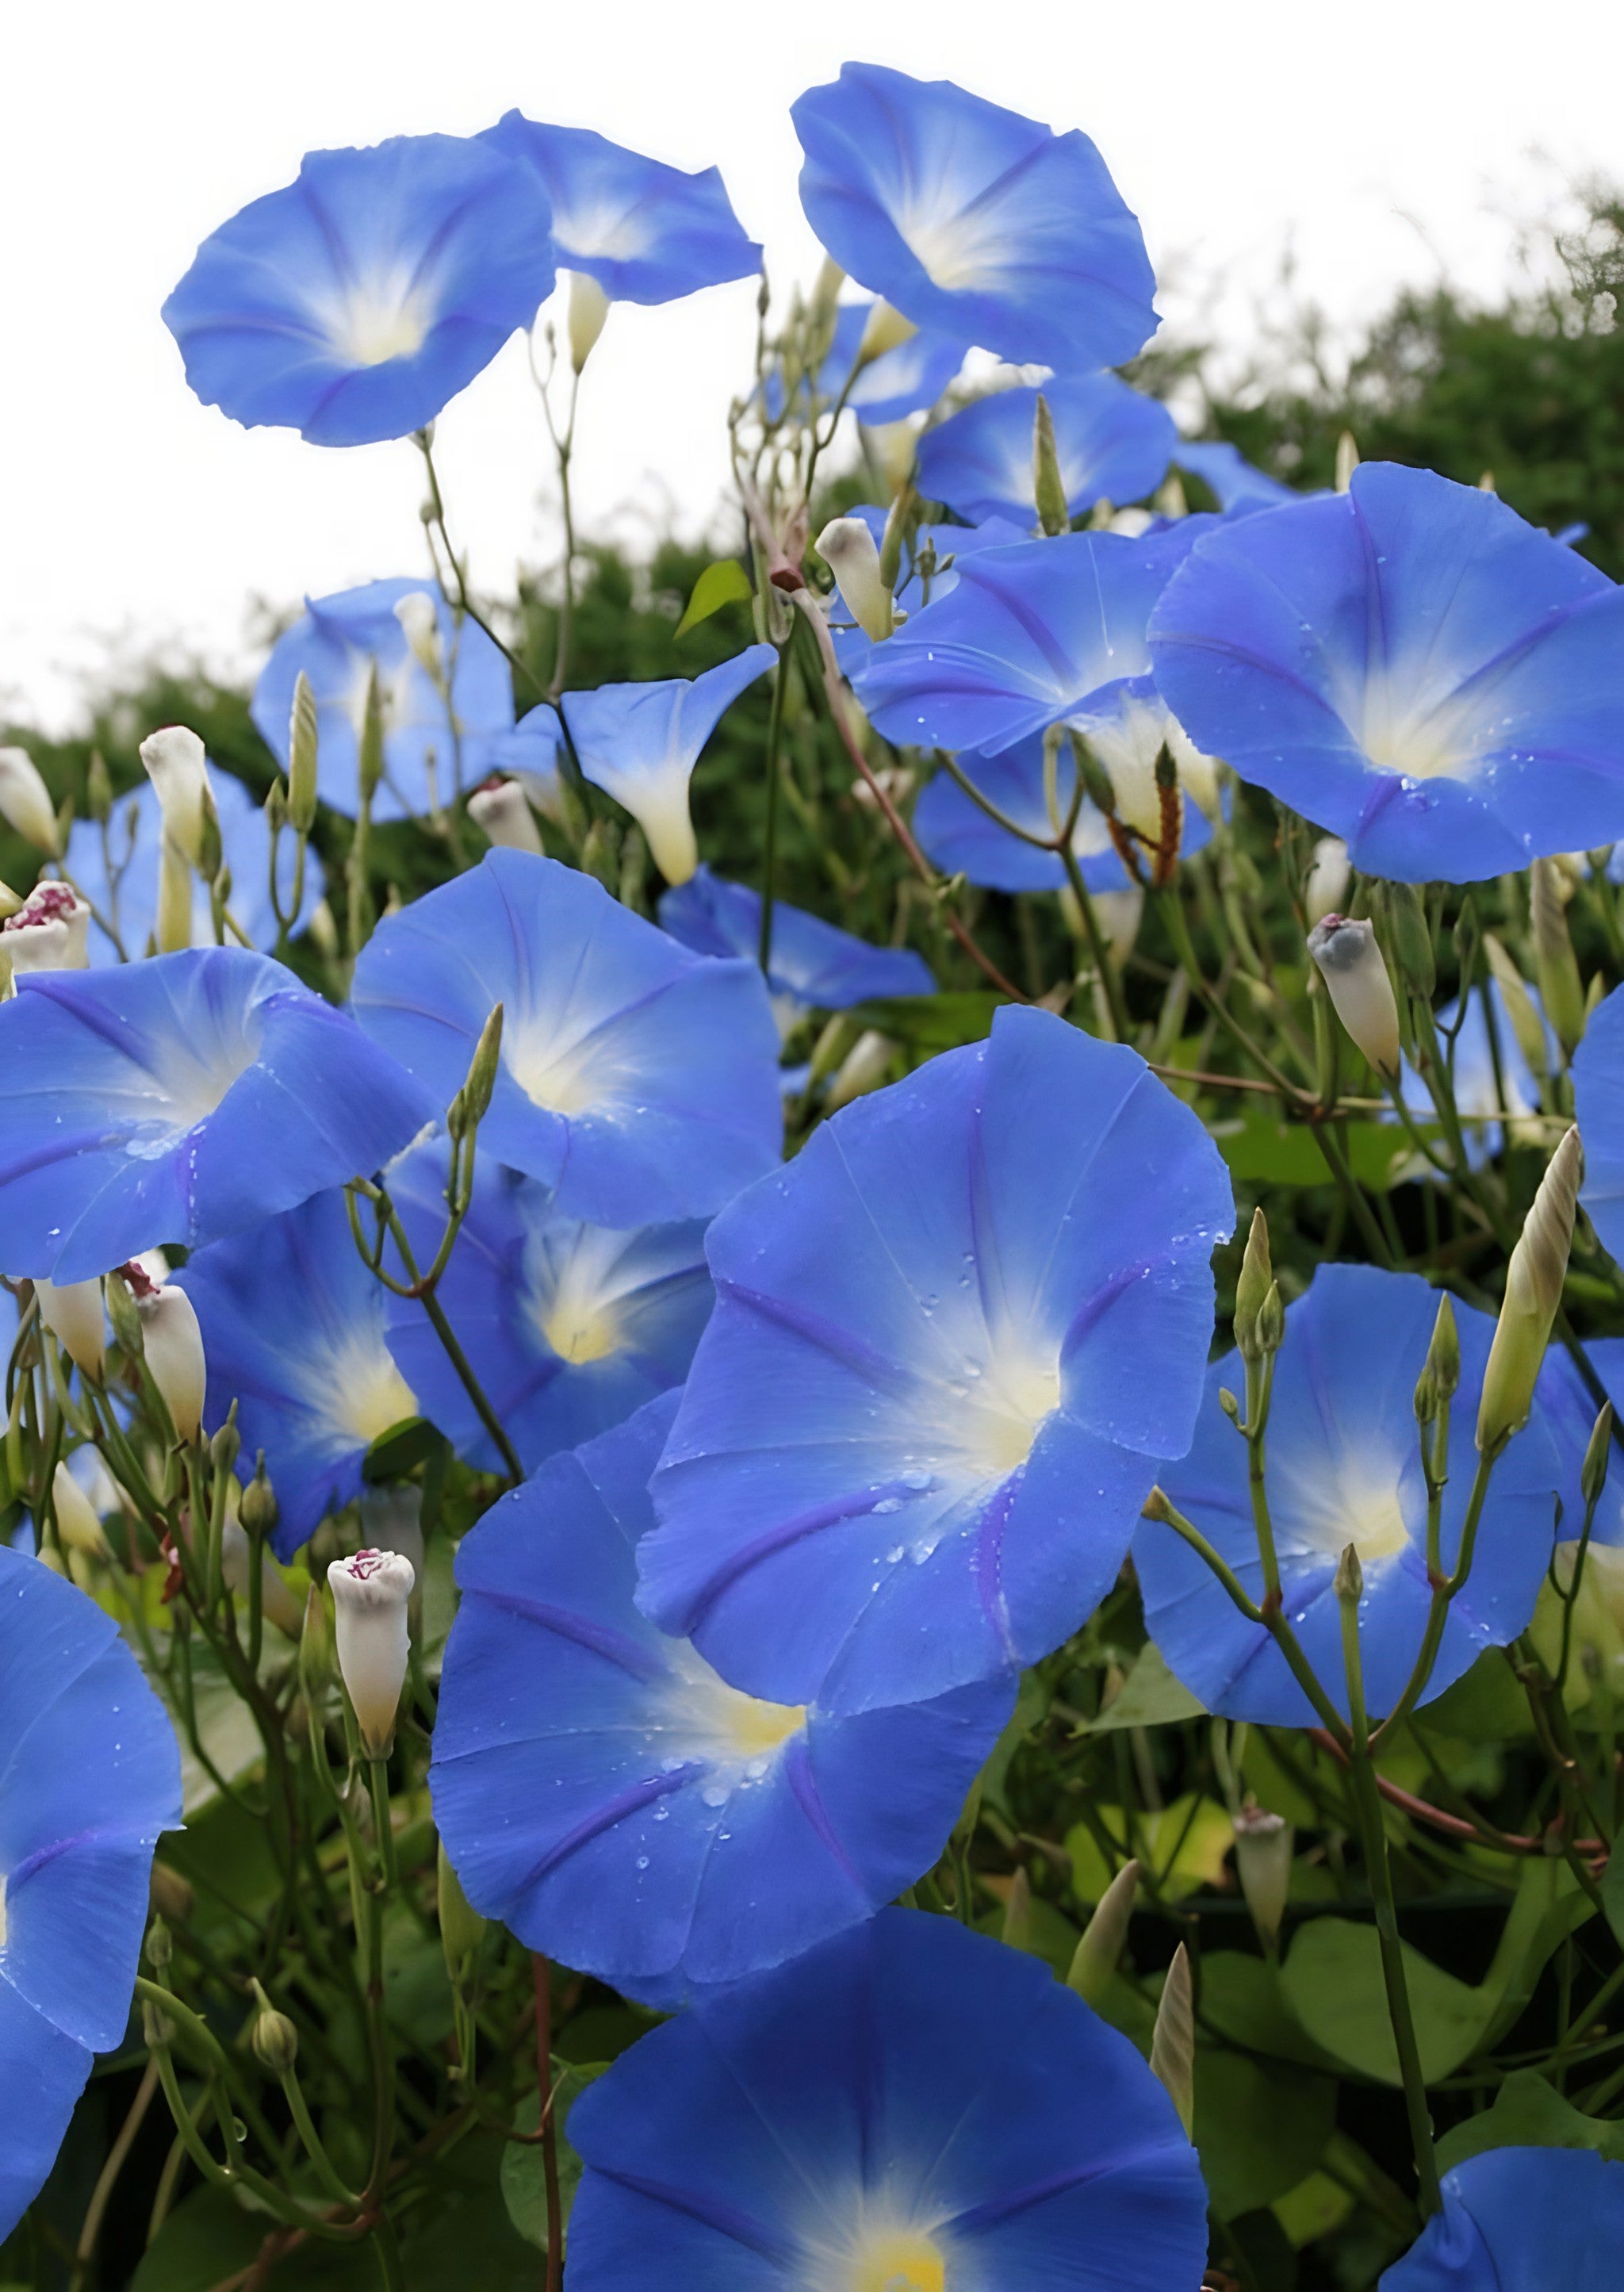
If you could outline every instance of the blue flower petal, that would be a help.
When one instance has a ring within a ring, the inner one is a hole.
[[[481,1151],[554,1188],[558,1214],[616,1226],[640,1226],[709,1214],[780,1159],[782,1132],[777,1069],[778,1039],[764,985],[755,964],[697,957],[617,902],[591,877],[550,860],[504,849],[382,923],[356,964],[355,1013],[369,1035],[422,1079],[442,1107],[461,1085],[480,1034],[497,1003],[505,1005],[501,1070],[481,1134]]]
[[[93,2054],[39,2014],[0,1975],[0,2242],[8,2237],[47,2179],[93,2064]]]
[[[875,303],[844,303],[837,309],[831,346],[816,378],[815,395],[822,410],[839,399],[844,390],[845,406],[867,426],[893,424],[934,405],[957,375],[969,346],[962,337],[944,336],[930,329],[918,329],[905,342],[870,359],[852,381],[852,372]],[[768,374],[762,387],[764,407],[770,421],[781,420],[784,409],[782,378],[776,369]],[[801,393],[808,412],[813,392],[804,383]]]
[[[796,907],[775,900],[767,984],[796,1013],[811,1009],[841,1010],[870,998],[932,994],[935,983],[924,960],[910,949],[877,948]],[[687,884],[664,892],[658,908],[660,925],[685,946],[702,955],[755,958],[759,946],[761,896],[745,886],[719,879],[703,866]]]
[[[394,138],[372,148],[307,153],[295,182],[253,202],[209,237],[163,309],[196,394],[246,426],[290,426],[317,444],[344,446],[404,437],[428,424],[490,360],[513,332],[529,324],[553,286],[554,262],[546,199],[531,174],[481,142],[431,135]]]
[[[1537,2147],[1482,2151],[1443,2176],[1442,2210],[1428,2221],[1415,2246],[1380,2278],[1380,2292],[1541,2292],[1553,2285],[1596,2290],[1612,2281],[1624,2242],[1624,2165],[1585,2150]]]
[[[1046,1653],[1076,1628],[1115,1576],[1159,1459],[1184,1453],[1198,1403],[1213,1313],[1209,1250],[1233,1221],[1229,1180],[1206,1134],[1128,1050],[1100,1044],[1046,1013],[1014,1007],[998,1013],[990,1042],[949,1053],[822,1126],[788,1170],[754,1188],[716,1221],[707,1247],[719,1303],[698,1352],[654,1493],[661,1525],[640,1552],[646,1610],[667,1629],[690,1635],[728,1679],[758,1695],[852,1711],[937,1692]]]
[[[1174,447],[1171,457],[1176,466],[1200,479],[1216,497],[1221,511],[1227,515],[1244,515],[1258,509],[1295,502],[1302,497],[1294,489],[1248,463],[1235,446],[1226,441],[1181,441]]]
[[[920,326],[969,341],[1009,359],[1073,371],[1121,364],[1136,355],[1155,328],[1154,279],[1141,232],[1093,142],[1077,130],[1062,135],[942,81],[925,83],[885,67],[845,63],[836,82],[807,91],[791,109],[805,156],[800,181],[802,204],[822,245],[852,276]]]
[[[1591,1015],[1573,1061],[1574,1105],[1585,1148],[1585,1174],[1580,1198],[1601,1241],[1615,1259],[1624,1262],[1624,989],[1613,989]]]
[[[1037,521],[1033,463],[1036,408],[1041,394],[1053,417],[1058,464],[1070,513],[1075,517],[1103,497],[1118,504],[1137,501],[1161,482],[1177,433],[1168,409],[1108,371],[1069,380],[1055,377],[1039,389],[1022,387],[990,393],[925,433],[919,443],[917,481],[919,493],[970,519],[1005,516],[1029,530]]]
[[[1624,764],[1616,733],[1624,702],[1624,594],[1606,577],[1486,493],[1397,464],[1362,464],[1347,492],[1224,523],[1203,538],[1158,606],[1151,631],[1155,674],[1165,698],[1195,743],[1347,843],[1355,867],[1394,880],[1468,882],[1524,867],[1531,857],[1605,844],[1624,832]]]

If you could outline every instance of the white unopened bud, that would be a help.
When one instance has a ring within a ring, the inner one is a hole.
[[[67,1550],[94,1560],[110,1557],[107,1538],[94,1507],[64,1461],[57,1463],[53,1480],[53,1508],[59,1538]]]
[[[211,796],[204,742],[190,729],[171,726],[158,730],[140,744],[140,758],[158,796],[166,841],[171,839],[190,865],[196,866],[201,854],[206,801]]]
[[[88,964],[87,934],[91,908],[66,884],[53,880],[41,883],[0,927],[4,936],[4,949],[14,972],[87,968]]]
[[[1553,1321],[1562,1300],[1584,1163],[1578,1128],[1570,1126],[1550,1159],[1508,1265],[1505,1293],[1483,1379],[1476,1432],[1478,1450],[1493,1454],[1528,1420]]]
[[[1278,1815],[1264,1810],[1249,1800],[1234,1820],[1236,1866],[1241,1890],[1264,1948],[1273,1949],[1277,1940],[1289,1894],[1294,1848],[1293,1828]]]
[[[206,1379],[204,1349],[198,1318],[189,1295],[178,1286],[169,1284],[136,1296],[145,1363],[169,1412],[178,1438],[187,1444],[199,1438]]]
[[[585,272],[570,272],[568,326],[573,371],[579,375],[602,333],[610,308],[610,298],[596,278]]]
[[[55,856],[58,850],[57,823],[49,792],[31,757],[20,747],[0,747],[0,816],[33,847],[48,855]]]
[[[856,517],[841,517],[829,521],[820,534],[814,545],[836,575],[843,599],[866,635],[877,642],[892,634],[894,616],[892,596],[882,577],[877,545],[867,525]]]
[[[80,1369],[99,1379],[103,1370],[105,1350],[105,1319],[101,1283],[94,1279],[59,1285],[40,1278],[34,1285],[42,1320]]]
[[[337,1656],[340,1672],[355,1713],[363,1750],[369,1758],[386,1758],[391,1748],[409,1651],[408,1603],[416,1580],[411,1562],[398,1554],[369,1549],[330,1564],[327,1578],[334,1597]]]
[[[865,366],[912,339],[917,331],[917,326],[883,299],[877,299],[871,304],[860,346],[859,363]]]
[[[540,833],[524,790],[517,780],[493,778],[474,790],[467,800],[468,813],[494,845],[540,855],[545,851]]]
[[[825,1111],[831,1114],[858,1097],[879,1087],[884,1082],[898,1047],[893,1039],[876,1030],[865,1030],[844,1058],[830,1084],[825,1103]]]
[[[1398,1014],[1393,986],[1369,922],[1352,921],[1334,912],[1327,914],[1309,933],[1307,946],[1325,981],[1334,1005],[1346,1032],[1373,1066],[1384,1075],[1397,1076],[1401,1062]]]
[[[414,591],[397,600],[392,609],[415,661],[436,684],[443,679],[443,657],[438,616],[432,597],[426,591]]]
[[[1347,846],[1341,837],[1324,836],[1316,843],[1304,891],[1305,904],[1311,928],[1339,909],[1350,882],[1351,868]]]

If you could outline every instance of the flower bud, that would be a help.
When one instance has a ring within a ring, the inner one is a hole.
[[[516,780],[493,776],[474,790],[467,799],[467,812],[494,846],[519,850],[540,856],[545,851],[540,833],[521,785]]]
[[[1429,1002],[1437,981],[1432,935],[1421,894],[1414,884],[1382,882],[1375,886],[1400,978],[1412,995]]]
[[[86,1375],[99,1381],[103,1372],[105,1355],[105,1324],[101,1285],[94,1279],[59,1285],[42,1278],[34,1282],[35,1292],[43,1322],[77,1365]]]
[[[1006,1903],[1000,1939],[1010,1948],[1028,1951],[1033,1949],[1033,1898],[1030,1877],[1024,1866],[1017,1866],[1014,1873]]]
[[[1363,1594],[1362,1567],[1356,1545],[1351,1542],[1343,1550],[1334,1578],[1334,1591],[1338,1601],[1356,1606]]]
[[[1350,489],[1353,474],[1360,465],[1361,457],[1354,437],[1350,431],[1345,430],[1339,435],[1336,450],[1335,488],[1338,494],[1346,494]]]
[[[376,661],[368,674],[358,750],[358,777],[360,797],[368,805],[383,776],[384,765],[384,702]],[[396,606],[397,617],[408,600],[401,599]]]
[[[1194,2112],[1195,2038],[1192,1974],[1186,1947],[1181,1941],[1168,1967],[1154,2027],[1149,2066],[1169,2093],[1187,2135],[1192,2133]]]
[[[860,347],[857,364],[861,367],[910,340],[917,331],[917,325],[882,299],[876,299],[871,305]]]
[[[160,1914],[151,1919],[145,1937],[144,1950],[147,1960],[156,1972],[161,1973],[168,1968],[173,1959],[173,1941],[167,1924]]]
[[[333,1627],[320,1587],[313,1582],[308,1591],[302,1630],[299,1635],[298,1669],[301,1690],[313,1709],[319,1711],[335,1675],[336,1661]]]
[[[1129,1860],[1111,1881],[1078,1942],[1067,1976],[1068,1986],[1097,2010],[1120,1961],[1135,1900],[1140,1872],[1137,1861]]]
[[[1542,1077],[1548,1072],[1549,1054],[1546,1031],[1522,975],[1503,945],[1493,933],[1483,933],[1483,948],[1518,1045],[1534,1077]]]
[[[1392,983],[1369,922],[1347,920],[1334,912],[1324,916],[1308,934],[1307,947],[1323,978],[1338,1016],[1348,1035],[1378,1073],[1396,1078],[1401,1065],[1397,1008]]]
[[[196,1898],[195,1889],[181,1874],[161,1860],[155,1860],[151,1867],[149,1881],[149,1902],[157,1921],[172,1920],[185,1923],[194,1913]],[[151,1944],[149,1940],[148,1947],[150,1956]]]
[[[1530,879],[1531,924],[1539,989],[1544,1010],[1563,1049],[1571,1055],[1582,1037],[1586,1020],[1585,999],[1567,923],[1559,867],[1550,859],[1536,859],[1532,864]]]
[[[0,747],[0,814],[15,832],[36,849],[52,858],[58,855],[59,841],[56,817],[45,783],[27,751],[18,747]]]
[[[1442,1294],[1422,1378],[1430,1382],[1434,1402],[1434,1415],[1454,1397],[1460,1383],[1461,1365],[1458,1330],[1450,1297],[1447,1292]]]
[[[204,806],[210,795],[204,743],[193,730],[173,725],[156,731],[141,743],[139,755],[158,797],[166,838],[173,841],[190,866],[198,862],[204,823]]]
[[[882,1086],[899,1046],[892,1037],[870,1029],[861,1033],[842,1061],[831,1081],[825,1100],[825,1112],[832,1114],[858,1097]]]
[[[196,1311],[184,1290],[173,1283],[136,1295],[136,1310],[141,1324],[142,1350],[149,1372],[167,1408],[179,1441],[188,1444],[199,1439],[206,1376],[203,1344]]]
[[[1064,484],[1059,464],[1052,415],[1046,397],[1039,391],[1037,397],[1033,443],[1034,497],[1039,526],[1046,536],[1054,537],[1069,531],[1071,520]]]
[[[573,372],[579,375],[602,334],[610,310],[610,298],[597,279],[586,272],[575,271],[570,274],[568,327]]]
[[[238,1503],[238,1519],[246,1533],[261,1541],[269,1540],[279,1520],[279,1508],[265,1465],[264,1451],[257,1451],[255,1470]]]
[[[843,600],[866,634],[876,642],[891,635],[894,618],[892,595],[882,578],[878,549],[866,523],[855,517],[839,517],[828,523],[817,537],[816,548],[836,575]]]
[[[298,2048],[298,2032],[293,2022],[271,2006],[257,1979],[251,1984],[258,2009],[250,2026],[249,2039],[252,2053],[262,2065],[279,2078],[287,2078],[295,2068]]]
[[[1261,1207],[1254,1214],[1237,1287],[1234,1318],[1235,1341],[1244,1360],[1252,1361],[1262,1358],[1265,1348],[1261,1340],[1259,1324],[1266,1299],[1274,1284],[1266,1219]]]
[[[1311,928],[1329,914],[1339,910],[1352,875],[1346,843],[1336,836],[1324,836],[1316,843],[1304,888],[1304,902]]]
[[[104,1292],[107,1312],[115,1338],[128,1361],[139,1362],[143,1350],[142,1330],[134,1299],[143,1287],[150,1287],[138,1264],[133,1262],[107,1277]]]
[[[1274,1949],[1288,1899],[1294,1849],[1292,1827],[1280,1816],[1261,1808],[1250,1797],[1234,1820],[1236,1867],[1240,1886],[1258,1933],[1266,1949]]]
[[[1552,1156],[1510,1260],[1504,1296],[1484,1375],[1476,1432],[1478,1450],[1493,1455],[1527,1421],[1552,1324],[1562,1300],[1584,1162],[1578,1128],[1569,1128]]]
[[[453,1988],[465,1994],[471,1987],[488,1922],[471,1907],[449,1860],[442,1839],[439,1844],[437,1868],[438,1917],[445,1962]]]
[[[355,1714],[364,1752],[368,1758],[386,1758],[392,1744],[397,1712],[408,1660],[408,1602],[416,1580],[411,1563],[399,1554],[369,1549],[330,1564],[327,1578],[334,1596],[338,1667]]]
[[[917,490],[910,482],[904,482],[897,491],[889,511],[878,552],[880,581],[886,593],[893,593],[901,569],[902,551],[908,532],[917,518],[919,504]]]
[[[500,1069],[505,1007],[499,1003],[493,1007],[483,1026],[465,1077],[448,1117],[448,1126],[453,1136],[463,1136],[480,1124],[489,1110]]]
[[[1580,1484],[1582,1496],[1588,1509],[1593,1509],[1598,1504],[1605,1485],[1612,1442],[1614,1414],[1611,1402],[1605,1402],[1596,1421],[1581,1467]]]
[[[106,1537],[95,1509],[65,1462],[58,1462],[53,1477],[53,1507],[59,1539],[66,1549],[92,1559],[101,1560],[110,1556]]]
[[[444,664],[438,614],[433,598],[424,590],[415,590],[400,598],[392,609],[406,638],[409,651],[416,664],[437,685],[444,681]]]
[[[87,933],[91,909],[68,885],[53,880],[39,884],[0,927],[13,972],[88,968]]]
[[[301,669],[296,679],[290,721],[287,782],[287,816],[296,833],[307,835],[314,821],[317,801],[319,754],[319,724],[314,695],[305,673]]]

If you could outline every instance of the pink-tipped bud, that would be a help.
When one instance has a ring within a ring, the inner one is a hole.
[[[91,908],[69,885],[53,880],[41,883],[0,927],[13,972],[87,968],[87,934]]]
[[[1394,989],[1370,923],[1347,919],[1334,912],[1325,915],[1308,935],[1308,950],[1321,971],[1343,1027],[1373,1067],[1385,1076],[1397,1077],[1401,1064],[1399,1021]]]
[[[400,1699],[407,1671],[409,1649],[408,1603],[416,1578],[410,1562],[399,1554],[369,1549],[331,1563],[327,1577],[334,1599],[338,1667],[356,1716],[363,1750],[368,1758],[386,1758],[392,1744]]]

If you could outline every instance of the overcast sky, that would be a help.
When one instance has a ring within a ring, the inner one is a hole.
[[[798,208],[788,101],[852,54],[940,77],[1095,140],[1143,224],[1176,326],[1220,281],[1222,326],[1236,343],[1289,241],[1303,287],[1349,324],[1441,263],[1469,288],[1492,292],[1509,265],[1506,208],[1532,211],[1576,171],[1624,168],[1624,12],[1615,0],[1366,0],[1356,9],[1316,0],[958,0],[780,11],[679,0],[294,0],[251,9],[234,0],[86,0],[7,12],[5,133],[0,138],[0,713],[65,726],[85,674],[151,642],[186,642],[223,665],[248,666],[247,608],[421,568],[416,456],[407,443],[323,451],[283,431],[246,432],[190,398],[158,308],[204,235],[248,199],[292,178],[304,149],[425,131],[474,132],[515,104],[536,118],[586,125],[691,169],[715,161],[780,286],[818,260]],[[703,527],[725,478],[724,406],[747,367],[754,289],[746,282],[659,310],[617,309],[587,373],[577,468],[585,525]],[[445,415],[439,432],[454,525],[473,550],[476,585],[496,589],[553,546],[547,450],[519,341]]]

